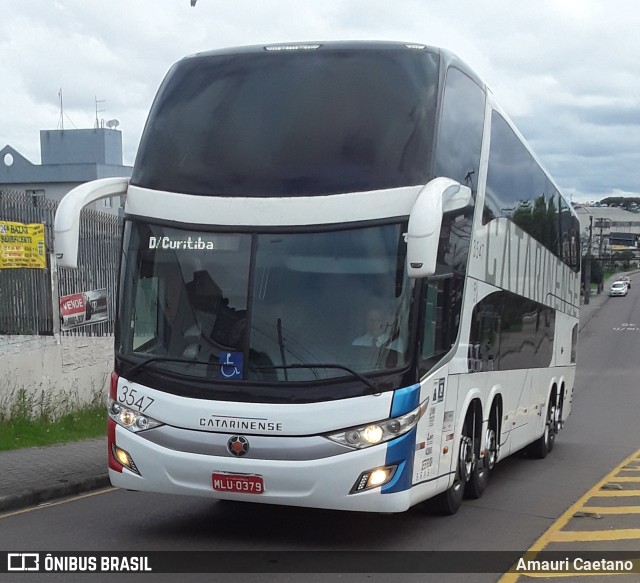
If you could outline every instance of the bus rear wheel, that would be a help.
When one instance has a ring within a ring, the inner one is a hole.
[[[484,450],[484,454],[481,458],[480,455],[476,455],[471,474],[465,489],[465,495],[469,498],[474,499],[478,499],[482,496],[488,485],[489,481],[490,471],[494,467],[497,457],[497,441],[496,432],[491,425],[485,435]]]
[[[552,451],[555,443],[555,439],[557,432],[557,426],[556,428],[557,419],[555,393],[551,398],[547,407],[545,424],[542,436],[532,443],[529,449],[531,456],[537,459],[542,459],[546,458],[547,454]]]

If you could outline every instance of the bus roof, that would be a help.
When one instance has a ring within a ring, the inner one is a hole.
[[[294,51],[352,51],[382,50],[391,51],[423,50],[439,55],[443,72],[450,66],[454,66],[462,71],[474,80],[483,90],[487,89],[486,85],[473,69],[453,52],[447,49],[422,43],[410,42],[366,40],[348,41],[311,41],[240,46],[234,47],[228,47],[195,53],[184,57],[184,59],[204,58],[238,54],[254,54],[258,55],[272,53],[279,51],[285,52]]]

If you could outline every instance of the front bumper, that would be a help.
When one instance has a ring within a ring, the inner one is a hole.
[[[115,440],[118,446],[129,453],[140,473],[136,474],[125,468],[120,472],[110,468],[109,475],[114,486],[126,489],[262,503],[330,509],[392,513],[406,511],[411,504],[411,489],[383,493],[383,489],[407,479],[404,473],[411,470],[405,460],[388,459],[388,443],[322,459],[306,460],[276,460],[243,458],[179,451],[153,443],[139,435],[117,426],[115,430]],[[212,472],[258,474],[264,478],[264,494],[219,492],[212,489]],[[362,472],[391,464],[397,462],[398,468],[391,482],[385,486],[353,494],[349,494]]]

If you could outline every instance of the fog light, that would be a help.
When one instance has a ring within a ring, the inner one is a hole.
[[[119,463],[133,472],[140,475],[140,473],[130,454],[121,448],[114,444],[112,447],[112,451],[114,456]]]
[[[374,488],[382,486],[390,481],[395,474],[398,466],[395,465],[378,468],[375,468],[362,473],[351,489],[350,494],[357,493]]]
[[[377,470],[371,473],[368,482],[372,487],[379,486],[385,483],[388,479],[389,471],[385,469],[386,470]]]

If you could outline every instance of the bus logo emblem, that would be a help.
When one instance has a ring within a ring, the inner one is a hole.
[[[230,453],[238,457],[241,457],[247,454],[249,450],[249,442],[245,437],[241,436],[234,436],[229,439],[227,444],[227,448]]]

